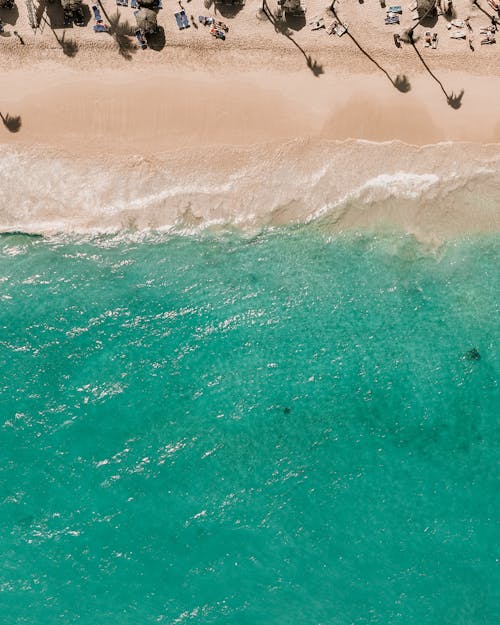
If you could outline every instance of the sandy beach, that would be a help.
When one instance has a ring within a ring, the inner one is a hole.
[[[0,140],[8,157],[25,164],[14,167],[10,159],[2,168],[4,185],[2,229],[43,230],[109,228],[126,226],[156,228],[214,222],[279,224],[306,218],[342,205],[343,199],[361,193],[363,203],[384,200],[377,189],[375,200],[363,191],[386,174],[408,182],[411,196],[422,175],[475,181],[486,170],[494,181],[498,170],[500,133],[500,78],[497,74],[498,47],[479,45],[479,29],[490,23],[479,7],[456,3],[457,19],[470,18],[476,44],[473,53],[467,41],[450,39],[447,19],[439,17],[431,30],[440,34],[438,49],[424,48],[424,26],[415,30],[415,45],[394,46],[393,35],[413,23],[405,7],[400,25],[384,26],[385,10],[377,3],[337,3],[337,14],[350,28],[343,38],[310,28],[309,19],[319,15],[328,25],[333,17],[320,2],[307,4],[306,23],[284,35],[276,32],[271,22],[259,13],[260,2],[249,2],[230,16],[194,0],[185,5],[187,15],[214,15],[230,25],[226,41],[215,40],[201,24],[179,32],[173,16],[179,5],[168,0],[157,17],[166,39],[161,49],[138,50],[130,33],[134,12],[105,0],[100,6],[113,33],[93,33],[91,20],[85,28],[58,29],[54,5],[40,6],[40,29],[31,29],[25,7],[20,5],[17,18],[9,25],[2,10],[6,36],[0,39],[0,64],[5,75],[0,104],[4,125],[0,127]],[[498,229],[499,221],[497,209],[478,210],[453,218],[443,209],[438,220],[435,216],[435,197],[431,194],[428,211],[415,207],[403,216],[386,208],[393,223],[412,231],[448,232]],[[79,201],[68,214],[67,202],[75,201],[81,178],[98,166],[103,185],[93,177],[94,196],[83,193],[84,216]],[[333,219],[335,228],[371,223],[373,212],[351,210]],[[312,186],[315,194],[301,191],[326,168],[330,170],[329,187]],[[10,209],[22,185],[25,202],[23,217]],[[115,183],[119,177],[133,185],[118,198]],[[165,184],[184,180],[184,193],[167,190]],[[379,148],[367,150],[358,141],[376,142]],[[43,218],[35,206],[43,198]],[[394,192],[390,182],[386,196]],[[142,185],[149,189],[145,199]],[[266,176],[266,193],[261,185]]]
[[[85,28],[58,29],[61,17],[56,4],[39,5],[40,29],[30,29],[26,6],[0,12],[6,31],[0,41],[0,64],[5,72],[0,107],[3,116],[20,117],[21,127],[17,133],[2,129],[1,142],[20,144],[38,143],[85,151],[151,153],[171,148],[178,140],[185,144],[248,144],[301,137],[320,136],[332,139],[358,138],[377,141],[397,139],[410,143],[423,144],[446,140],[497,142],[500,137],[500,79],[497,75],[498,47],[479,45],[479,28],[489,24],[479,7],[456,3],[456,15],[461,19],[469,16],[477,43],[473,53],[465,40],[450,40],[445,17],[439,17],[432,31],[440,34],[438,50],[424,48],[423,32],[429,28],[417,27],[415,46],[394,47],[393,34],[412,24],[408,11],[403,9],[400,25],[384,26],[385,11],[378,2],[351,5],[342,1],[337,4],[336,13],[350,27],[347,36],[327,35],[325,28],[313,31],[307,22],[283,37],[266,18],[259,15],[260,2],[249,2],[230,17],[223,17],[224,7],[207,9],[197,0],[185,4],[195,26],[198,15],[215,14],[230,26],[226,41],[215,40],[202,25],[178,32],[173,15],[178,3],[167,1],[157,17],[166,37],[163,50],[138,50],[132,38],[116,34],[130,31],[134,16],[131,8],[115,7],[110,0],[104,0],[100,11],[114,27],[115,34],[93,33],[91,20]],[[306,20],[320,15],[327,26],[333,19],[320,2],[307,3]],[[24,45],[11,33],[15,30],[22,36]],[[18,17],[7,22],[7,15],[17,13]]]

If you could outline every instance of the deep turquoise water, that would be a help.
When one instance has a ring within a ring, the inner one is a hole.
[[[146,625],[152,623],[299,625],[494,625],[500,617],[498,448],[500,403],[499,236],[463,239],[429,252],[407,236],[327,236],[305,227],[254,237],[175,237],[142,241],[51,242],[18,236],[0,238],[0,550],[0,621],[6,625]],[[475,360],[464,355],[474,347],[482,357]]]

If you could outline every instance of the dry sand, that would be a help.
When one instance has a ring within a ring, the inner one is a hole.
[[[4,68],[0,108],[3,115],[20,116],[21,128],[15,133],[2,129],[0,141],[13,144],[42,143],[74,150],[150,153],[184,144],[247,144],[301,137],[359,138],[377,141],[395,139],[418,144],[449,140],[496,142],[500,136],[500,79],[496,74],[498,58],[497,46],[479,46],[479,27],[489,24],[486,16],[476,7],[457,2],[456,9],[459,19],[470,15],[477,45],[474,54],[466,42],[449,39],[446,20],[441,16],[431,30],[440,34],[438,50],[424,49],[422,39],[417,40],[416,50],[408,44],[397,50],[392,35],[412,23],[405,6],[401,26],[384,26],[385,11],[378,2],[355,3],[337,2],[337,12],[348,24],[353,38],[328,36],[324,29],[312,32],[308,24],[286,37],[276,33],[270,21],[258,17],[259,2],[249,2],[233,17],[222,17],[231,27],[226,42],[214,40],[203,26],[178,32],[173,15],[178,3],[167,0],[158,17],[167,38],[163,50],[137,50],[132,37],[92,33],[92,21],[84,28],[60,29],[59,4],[39,5],[40,29],[30,29],[25,6],[20,4],[18,19],[6,19],[17,12],[2,11],[7,36],[0,39],[0,63]],[[134,23],[131,7],[118,9],[108,0],[100,8],[112,24]],[[307,3],[307,20],[318,14],[328,23],[332,20],[321,1]],[[210,14],[198,0],[185,4],[188,15]],[[24,45],[11,33],[20,32]],[[419,27],[417,35],[427,29]]]

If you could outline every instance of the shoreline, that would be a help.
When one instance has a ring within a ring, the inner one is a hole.
[[[303,54],[288,40],[260,22],[251,55],[242,54],[257,22],[253,2],[232,20],[225,49],[206,32],[171,33],[162,52],[134,53],[130,62],[117,56],[112,39],[93,39],[87,28],[77,32],[82,44],[74,58],[63,57],[59,48],[43,51],[52,32],[44,31],[37,56],[31,42],[17,47],[8,39],[8,54],[0,53],[0,64],[21,50],[17,69],[5,67],[0,112],[19,126],[12,132],[0,124],[0,169],[4,192],[0,200],[0,230],[24,230],[28,232],[81,232],[183,228],[188,230],[206,224],[224,224],[248,229],[322,220],[328,230],[395,227],[424,239],[441,238],[461,233],[500,230],[500,214],[494,201],[500,194],[496,181],[500,168],[500,77],[488,73],[498,54],[492,45],[473,58],[482,74],[470,73],[463,51],[453,58],[460,71],[443,70],[455,41],[447,41],[440,52],[418,49],[427,66],[423,66],[414,50],[390,48],[391,29],[373,35],[373,14],[380,20],[380,7],[360,5],[351,10],[369,17],[364,31],[353,21],[352,32],[364,34],[372,61],[345,37],[332,39],[306,27],[293,35],[307,55],[317,48],[321,74],[305,64]],[[194,47],[177,45],[181,34],[200,40]],[[172,5],[161,10],[163,24],[172,17]],[[385,43],[387,55],[382,66],[380,51]]]

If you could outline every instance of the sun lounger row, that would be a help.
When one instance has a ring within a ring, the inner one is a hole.
[[[152,8],[150,9],[157,10],[162,9],[162,0],[155,0],[154,4],[147,4],[147,8]],[[130,7],[134,9],[140,8],[142,5],[140,0],[130,0]],[[128,6],[128,0],[116,0],[116,5],[126,7]]]

